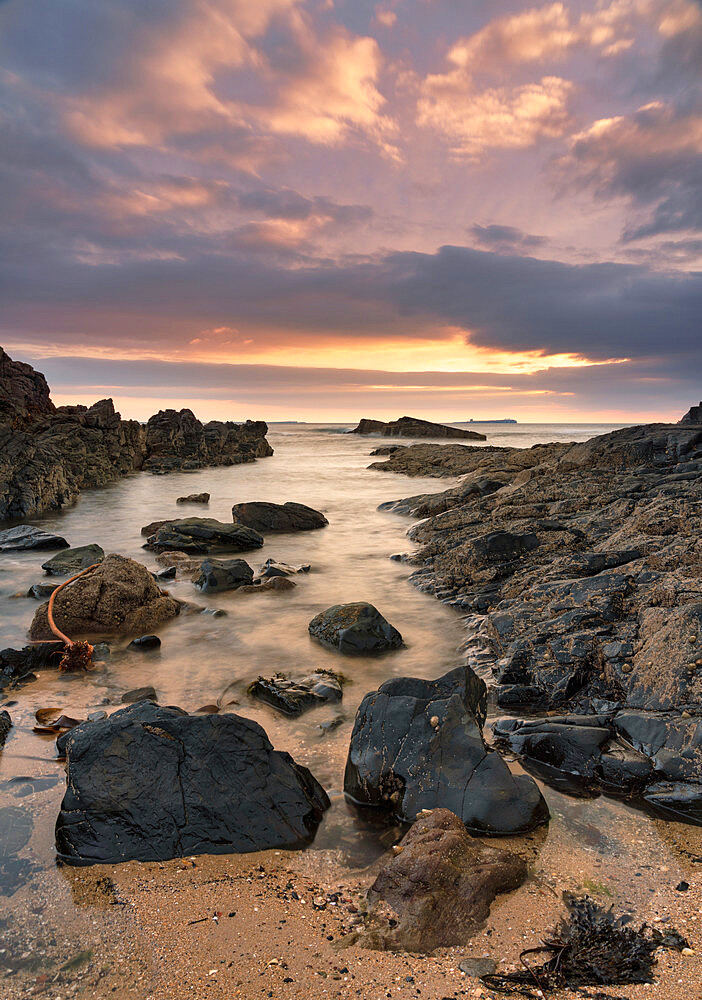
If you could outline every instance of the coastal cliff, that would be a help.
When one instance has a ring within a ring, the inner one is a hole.
[[[100,486],[141,468],[161,472],[247,462],[273,453],[266,439],[267,425],[262,421],[239,423],[212,421],[203,425],[190,410],[164,410],[150,419],[145,427],[135,420],[122,420],[111,399],[103,399],[90,406],[54,406],[45,377],[29,365],[12,360],[0,346],[0,520],[20,519],[73,503],[83,489]]]

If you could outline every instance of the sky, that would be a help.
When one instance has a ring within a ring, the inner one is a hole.
[[[112,396],[124,416],[144,419],[162,406],[191,407],[201,418],[346,421],[414,415],[448,421],[510,417],[527,422],[675,420],[702,396],[702,2],[696,0],[578,0],[529,4],[497,0],[0,0],[0,341],[9,354],[45,372],[58,404]]]

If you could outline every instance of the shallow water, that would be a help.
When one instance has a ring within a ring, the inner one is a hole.
[[[75,506],[36,522],[65,536],[73,546],[93,542],[159,569],[153,554],[142,550],[141,526],[156,519],[189,515],[230,520],[232,503],[253,500],[300,501],[325,512],[330,526],[320,531],[267,537],[264,549],[243,555],[255,569],[269,557],[294,563],[311,563],[312,572],[296,577],[297,589],[282,593],[201,595],[187,580],[168,585],[174,595],[227,613],[223,618],[204,613],[184,614],[160,630],[162,648],[146,655],[115,646],[106,668],[86,677],[45,671],[34,682],[6,695],[14,725],[0,758],[0,807],[20,807],[34,818],[34,833],[18,857],[46,873],[54,866],[52,829],[63,792],[63,765],[55,763],[54,739],[31,733],[36,709],[52,705],[77,718],[106,705],[118,706],[124,691],[152,683],[162,704],[176,704],[188,710],[213,702],[227,686],[240,704],[235,710],[263,724],[275,746],[311,768],[333,800],[312,849],[334,849],[351,865],[365,865],[387,845],[387,838],[345,803],[341,793],[344,763],[355,710],[364,694],[395,674],[437,677],[461,662],[456,648],[465,639],[459,614],[408,585],[409,567],[388,557],[409,549],[406,518],[375,510],[380,502],[412,494],[445,490],[452,480],[416,479],[368,470],[369,452],[382,441],[345,435],[341,426],[273,425],[269,438],[276,455],[252,464],[161,476],[140,474],[83,495]],[[311,617],[331,604],[361,600],[372,602],[403,634],[407,647],[378,658],[341,656],[312,642],[306,629]],[[246,688],[256,677],[282,671],[300,675],[319,666],[343,671],[347,679],[342,704],[322,707],[291,720],[248,698]],[[14,596],[44,578],[40,566],[48,554],[30,552],[0,555],[0,647],[21,645],[38,602]],[[525,446],[552,440],[582,440],[612,428],[599,425],[480,425],[489,443]],[[615,841],[617,825],[631,822],[631,811],[625,805],[598,799],[596,825],[606,822]],[[581,819],[583,803],[547,790],[560,829]],[[0,894],[32,877],[30,868],[4,875],[0,864]],[[208,507],[175,504],[177,496],[207,490],[213,495]],[[0,843],[20,815],[0,812]],[[318,725],[342,713],[345,720],[326,736]],[[653,822],[639,815],[636,822],[653,830]],[[606,839],[596,849],[608,850]]]

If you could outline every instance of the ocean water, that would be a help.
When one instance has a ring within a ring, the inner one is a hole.
[[[378,831],[345,802],[342,794],[343,768],[355,711],[364,694],[394,675],[436,677],[460,663],[457,648],[465,636],[459,613],[414,589],[407,581],[411,568],[389,557],[409,550],[408,519],[375,509],[382,502],[417,493],[445,490],[453,480],[417,479],[367,469],[370,451],[384,441],[346,434],[346,425],[273,425],[268,436],[276,455],[252,464],[159,476],[139,473],[100,489],[86,492],[74,506],[34,521],[65,536],[72,546],[96,541],[107,551],[132,556],[156,571],[155,556],[142,548],[141,526],[156,519],[192,515],[231,520],[231,504],[250,500],[299,501],[325,512],[330,526],[315,532],[268,536],[263,549],[243,555],[256,570],[268,558],[312,565],[311,573],[296,577],[296,589],[282,593],[201,595],[188,580],[167,585],[175,596],[227,613],[220,618],[204,613],[184,614],[160,630],[161,650],[146,654],[126,650],[126,642],[113,643],[113,656],[105,668],[85,676],[42,672],[36,681],[6,695],[14,726],[0,757],[0,807],[15,806],[31,814],[35,831],[22,853],[37,869],[60,881],[60,871],[54,871],[53,827],[63,792],[63,766],[55,761],[54,739],[32,733],[36,710],[54,705],[70,716],[84,719],[88,712],[118,706],[125,690],[153,684],[162,704],[176,704],[190,711],[215,700],[226,687],[239,704],[232,709],[262,724],[275,746],[311,768],[334,802],[311,849],[337,850],[343,863],[365,865],[386,846]],[[329,605],[362,600],[375,604],[404,637],[407,647],[379,658],[343,657],[314,643],[306,629],[311,618]],[[283,671],[295,676],[319,667],[341,670],[347,679],[342,704],[317,708],[292,721],[248,697],[247,688],[254,679]],[[44,577],[40,565],[48,555],[30,552],[0,554],[0,648],[23,645],[37,602],[19,595]],[[527,447],[542,441],[581,441],[614,428],[610,425],[516,425],[479,425],[491,444]],[[583,804],[546,789],[558,824],[579,813]],[[599,801],[600,822],[611,827],[631,812],[626,805]],[[176,505],[177,496],[203,491],[212,493],[209,507]],[[341,714],[343,722],[327,735],[319,725]],[[17,891],[16,900],[31,898],[32,882]]]

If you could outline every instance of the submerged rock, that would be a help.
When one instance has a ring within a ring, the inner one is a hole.
[[[436,423],[418,418],[404,416],[394,421],[388,422],[363,418],[351,433],[366,435],[376,434],[384,436],[401,437],[424,437],[458,439],[486,440],[486,436],[471,430]]]
[[[80,578],[56,596],[54,607],[54,616],[57,626],[72,638],[115,635],[139,635],[147,633],[180,613],[180,603],[162,592],[146,567],[131,559],[111,554],[92,572]],[[47,603],[37,609],[29,631],[32,640],[53,638],[47,619]]]
[[[440,947],[463,945],[483,924],[489,914],[491,904],[497,894],[515,889],[525,881],[527,870],[526,862],[516,854],[486,846],[470,836],[461,820],[447,809],[437,808],[419,818],[404,837],[391,860],[382,867],[368,893],[371,910],[370,929],[361,936],[360,943],[368,947],[426,953]],[[395,926],[389,925],[386,919],[374,926],[373,916],[380,903],[387,905],[396,917]]]
[[[42,550],[63,549],[68,547],[69,543],[63,537],[44,530],[38,527],[30,525],[22,525],[0,531],[0,551],[37,549]]]
[[[290,679],[285,673],[277,673],[271,678],[260,678],[249,687],[249,692],[253,697],[270,705],[289,716],[298,716],[308,709],[325,703],[342,701],[342,687],[340,675],[328,670],[320,669],[297,680]]]
[[[363,602],[332,606],[316,616],[309,623],[308,630],[315,639],[344,653],[351,654],[373,654],[399,648],[403,645],[403,639],[399,631],[391,625],[373,605]]]
[[[188,554],[205,554],[214,549],[227,549],[237,551],[249,551],[263,546],[263,538],[259,533],[244,525],[236,523],[230,524],[211,518],[200,518],[194,517],[153,523],[154,532],[149,535],[145,548],[160,552],[167,550],[179,551]]]
[[[232,507],[233,520],[263,533],[276,532],[289,532],[313,530],[327,526],[329,522],[322,513],[300,503],[288,502],[281,504],[266,502],[248,502],[236,504]]]
[[[266,561],[261,568],[258,574],[258,578],[287,577],[302,573],[309,573],[311,568],[310,564],[304,564],[297,566],[277,561],[271,558]]]
[[[234,559],[224,560],[212,558],[204,559],[200,566],[199,574],[194,580],[195,585],[203,592],[215,592],[236,589],[244,585],[251,584],[253,580],[253,570],[243,559]]]
[[[256,593],[272,591],[281,592],[294,589],[297,585],[294,581],[286,577],[280,576],[274,576],[270,578],[256,580],[251,584],[244,585],[238,588],[239,592],[244,593]]]
[[[254,722],[232,714],[197,716],[143,702],[112,714],[108,719],[78,726],[67,738],[67,787],[56,826],[56,845],[59,856],[69,864],[116,863],[133,859],[158,861],[198,853],[236,853],[276,848],[295,849],[310,842],[329,803],[326,793],[307,769],[296,764],[289,754],[274,750],[263,729]]]
[[[533,829],[549,819],[548,807],[532,777],[512,774],[500,755],[486,746],[481,732],[486,710],[486,685],[468,667],[459,667],[435,681],[406,678],[392,679],[364,697],[356,715],[344,776],[344,791],[355,803],[380,807],[391,819],[412,823],[423,809],[445,808],[455,812],[468,828],[481,833],[511,834]]]
[[[68,548],[58,553],[41,566],[48,575],[62,575],[69,576],[77,573],[91,565],[103,562],[105,555],[104,550],[95,543],[73,548]]]
[[[10,715],[6,710],[0,710],[0,749],[4,744],[9,733],[9,732],[12,727],[12,723]]]
[[[191,494],[186,496],[178,497],[176,501],[178,503],[193,503],[208,504],[210,499],[210,493],[206,492],[201,492],[203,493]]]

